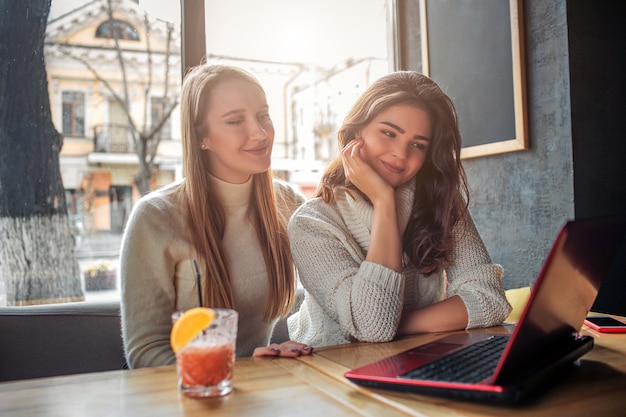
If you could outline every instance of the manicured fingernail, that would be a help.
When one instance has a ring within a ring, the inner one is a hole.
[[[291,349],[291,352],[298,353],[296,352],[300,352],[300,349],[294,348],[295,349]]]
[[[280,353],[280,349],[276,348],[271,348],[271,351],[275,353]]]
[[[306,345],[308,346],[305,346],[301,349],[306,351],[310,351],[314,348],[313,347]]]

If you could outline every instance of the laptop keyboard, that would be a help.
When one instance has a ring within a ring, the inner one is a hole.
[[[509,340],[509,336],[494,336],[483,340],[410,371],[400,376],[402,378],[450,382],[476,383],[492,375],[501,357],[505,347]]]

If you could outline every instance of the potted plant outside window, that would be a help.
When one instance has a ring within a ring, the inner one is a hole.
[[[85,290],[90,291],[110,290],[116,288],[116,273],[114,265],[111,261],[102,260],[98,260],[88,266],[84,272]]]

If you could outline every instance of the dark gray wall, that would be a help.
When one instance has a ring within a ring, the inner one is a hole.
[[[528,285],[533,282],[539,272],[553,240],[566,220],[574,217],[573,168],[567,18],[565,1],[530,0],[525,2],[524,15],[524,34],[525,43],[528,126],[530,149],[517,152],[478,158],[464,161],[471,189],[471,212],[494,261],[503,265],[505,270],[504,283],[506,289]]]
[[[568,49],[567,6],[565,0],[550,1],[538,0],[526,0],[524,11],[524,30],[526,65],[528,124],[530,150],[464,160],[471,191],[471,212],[494,262],[502,264],[505,270],[504,285],[506,289],[529,285],[536,278],[553,240],[565,221],[574,217],[572,138]],[[421,70],[420,54],[412,51],[419,49],[420,29],[414,22],[419,22],[419,10],[415,5],[417,0],[403,0],[398,3],[400,12],[401,68]]]

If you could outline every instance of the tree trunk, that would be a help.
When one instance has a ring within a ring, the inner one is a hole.
[[[136,141],[137,147],[136,151],[138,156],[138,170],[134,177],[133,181],[141,195],[145,195],[150,192],[150,184],[152,177],[152,165],[150,162],[150,154],[149,145],[150,147],[149,138],[138,132],[136,136]],[[157,138],[153,136],[153,141]]]
[[[4,281],[7,305],[21,305],[84,300],[81,282],[80,269],[75,257],[75,242],[69,222],[59,164],[59,154],[63,139],[52,124],[44,57],[44,39],[50,0],[32,0],[26,1],[0,0],[0,235],[3,243],[0,249],[0,282]]]

